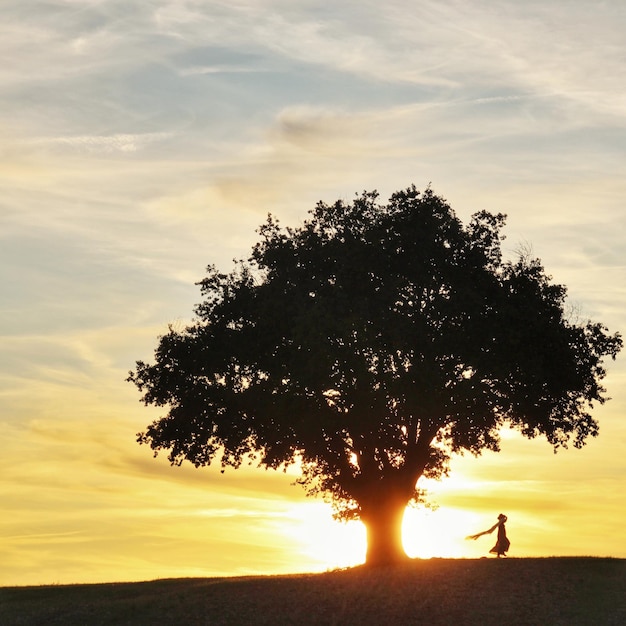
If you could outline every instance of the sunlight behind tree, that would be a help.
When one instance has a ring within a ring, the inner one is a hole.
[[[464,529],[471,528],[478,516],[471,512],[458,509],[442,508],[435,510],[407,508],[403,524],[403,544],[408,556],[415,558],[460,558],[471,556],[463,539]]]
[[[283,533],[292,540],[296,540],[301,547],[300,554],[311,564],[310,568],[320,571],[353,566],[364,562],[366,550],[366,534],[364,525],[360,521],[338,522],[332,518],[332,506],[323,502],[313,502],[295,504],[289,515],[289,524],[284,526]]]
[[[314,570],[321,571],[354,566],[364,563],[366,552],[366,533],[364,525],[357,521],[344,522],[333,520],[331,506],[322,502],[297,503],[285,516],[288,521],[282,532],[287,537],[301,546],[299,554],[308,560]],[[484,522],[485,515],[455,508],[438,508],[434,510],[423,508],[406,507],[402,530],[404,550],[410,558],[472,558],[483,552],[484,546],[468,545],[464,538],[467,529]],[[302,563],[295,563],[297,569]]]

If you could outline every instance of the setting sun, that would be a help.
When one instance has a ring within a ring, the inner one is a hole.
[[[450,509],[438,509],[433,511],[426,509],[407,508],[403,525],[403,543],[408,556],[415,558],[430,558],[434,557],[451,558],[460,558],[468,555],[468,547],[464,537],[468,534],[468,530],[476,526],[477,516],[469,512]]]
[[[340,522],[333,519],[331,506],[320,502],[297,504],[285,514],[283,532],[299,546],[299,553],[311,560],[310,569],[323,570],[353,566],[364,562],[366,547],[366,530],[361,522]],[[488,522],[484,516],[466,511],[451,509],[439,509],[435,510],[408,507],[405,512],[403,527],[403,544],[408,556],[412,558],[460,558],[475,555],[474,544],[466,541],[465,536],[473,529]]]
[[[283,531],[285,535],[295,540],[303,557],[309,560],[311,570],[324,570],[354,566],[363,563],[365,559],[366,539],[365,526],[360,522],[338,522],[333,519],[331,506],[322,502],[311,502],[295,505],[287,514]]]

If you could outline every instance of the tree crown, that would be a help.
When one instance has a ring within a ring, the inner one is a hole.
[[[599,431],[589,408],[605,401],[603,357],[615,357],[622,345],[619,334],[610,335],[602,323],[572,323],[564,313],[566,287],[553,283],[538,260],[523,255],[514,261],[502,261],[501,245],[505,215],[477,212],[465,228],[444,199],[427,189],[421,193],[414,186],[392,195],[387,205],[379,204],[377,192],[365,192],[350,203],[319,204],[300,228],[282,228],[271,215],[259,231],[260,238],[249,258],[225,275],[212,266],[200,284],[203,300],[195,309],[196,320],[183,331],[171,330],[160,339],[153,365],[139,361],[129,378],[142,390],[144,403],[167,407],[167,414],[138,436],[155,450],[168,449],[170,461],[207,465],[218,459],[222,466],[238,467],[248,457],[271,469],[301,460],[303,485],[312,492],[322,491],[347,511],[357,512],[377,484],[417,496],[416,483],[420,475],[439,476],[446,471],[450,452],[498,450],[498,430],[506,421],[529,438],[544,434],[555,449],[571,442],[578,448]]]

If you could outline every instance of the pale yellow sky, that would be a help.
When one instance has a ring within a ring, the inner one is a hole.
[[[325,504],[305,498],[292,475],[248,469],[226,472],[171,466],[135,443],[135,434],[159,414],[139,404],[137,391],[124,380],[137,359],[148,360],[167,323],[184,324],[201,294],[195,285],[210,262],[228,270],[232,259],[246,256],[269,210],[285,224],[299,224],[318,200],[351,199],[356,191],[379,189],[383,198],[414,183],[444,196],[464,221],[476,210],[508,213],[506,256],[529,243],[556,281],[568,285],[573,314],[606,323],[611,331],[626,331],[626,110],[623,41],[626,17],[621,1],[518,2],[407,0],[288,3],[278,0],[205,1],[5,0],[0,53],[12,62],[0,66],[0,426],[4,445],[1,457],[0,585],[86,582],[322,570],[363,559],[363,527],[336,525]],[[609,363],[606,384],[611,401],[595,409],[601,435],[582,449],[553,454],[548,444],[506,433],[501,453],[454,460],[450,478],[428,487],[437,509],[407,512],[404,545],[411,556],[481,557],[489,551],[491,538],[465,542],[464,535],[488,528],[500,512],[507,513],[512,556],[591,555],[626,557],[624,482],[626,471],[626,358]]]

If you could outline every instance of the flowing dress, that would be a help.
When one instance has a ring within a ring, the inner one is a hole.
[[[510,546],[510,542],[506,535],[506,531],[504,522],[500,522],[498,525],[497,541],[494,547],[489,552],[499,555],[503,555],[509,550]]]

